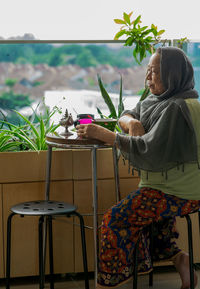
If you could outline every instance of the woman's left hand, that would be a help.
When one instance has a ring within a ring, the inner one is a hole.
[[[108,144],[113,145],[115,141],[116,135],[115,133],[105,128],[95,124],[89,123],[91,124],[85,124],[77,125],[76,127],[78,136],[81,137],[87,138],[91,138],[99,140]]]
[[[98,133],[100,126],[98,126],[94,124],[81,124],[76,126],[78,136],[81,137],[89,138],[98,139]]]

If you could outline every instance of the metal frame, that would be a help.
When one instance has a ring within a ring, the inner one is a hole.
[[[189,263],[190,279],[190,288],[193,289],[195,288],[194,283],[194,265],[193,252],[193,248],[192,231],[192,224],[191,219],[189,215],[189,214],[182,217],[185,217],[187,221],[188,237],[188,241],[189,257]]]
[[[93,206],[93,211],[94,213],[93,218],[94,240],[94,265],[95,263],[94,273],[95,287],[97,283],[98,256],[99,254],[99,249],[98,245],[99,241],[98,236],[98,201],[97,178],[97,149],[112,148],[113,152],[113,160],[114,172],[115,184],[116,202],[120,201],[119,179],[118,168],[118,164],[117,151],[115,146],[104,145],[94,144],[81,145],[71,144],[62,144],[46,141],[48,148],[47,158],[46,177],[46,181],[45,196],[46,200],[49,200],[50,184],[51,174],[52,152],[52,147],[55,147],[65,149],[88,149],[91,151],[92,167],[92,184]]]

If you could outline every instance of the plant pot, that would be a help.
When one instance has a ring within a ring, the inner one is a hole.
[[[106,128],[107,129],[111,130],[109,131],[114,131],[115,129],[115,127],[117,123],[117,119],[106,119],[100,118],[102,119],[95,119],[93,122],[93,123],[101,126]]]

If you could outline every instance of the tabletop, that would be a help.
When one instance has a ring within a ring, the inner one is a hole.
[[[55,133],[49,133],[51,134],[47,134],[46,137],[47,145],[48,143],[50,144],[54,143],[59,145],[70,145],[85,146],[96,145],[105,147],[109,147],[111,146],[99,140],[93,139],[82,138],[77,135],[77,133],[73,133],[72,135],[67,135]]]

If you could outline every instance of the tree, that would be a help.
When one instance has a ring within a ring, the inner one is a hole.
[[[8,92],[3,92],[0,96],[0,108],[4,110],[18,109],[23,107],[30,106],[32,102],[29,98],[29,96],[24,94],[15,94],[12,90]]]
[[[52,53],[49,60],[49,65],[52,66],[57,66],[61,64],[62,60],[62,58],[60,54]]]
[[[9,78],[5,80],[5,84],[9,87],[9,91],[7,92],[3,92],[0,96],[0,108],[5,110],[18,109],[23,107],[30,106],[32,102],[29,98],[29,95],[21,94],[15,94],[12,89],[15,84],[17,81],[17,79],[13,79]]]
[[[11,79],[9,78],[5,80],[5,84],[9,87],[10,91],[16,83],[17,81],[17,79]]]
[[[91,52],[92,51],[87,50],[83,50],[85,51],[77,57],[76,64],[82,67],[85,67],[96,66],[97,63],[95,58],[93,56]]]

